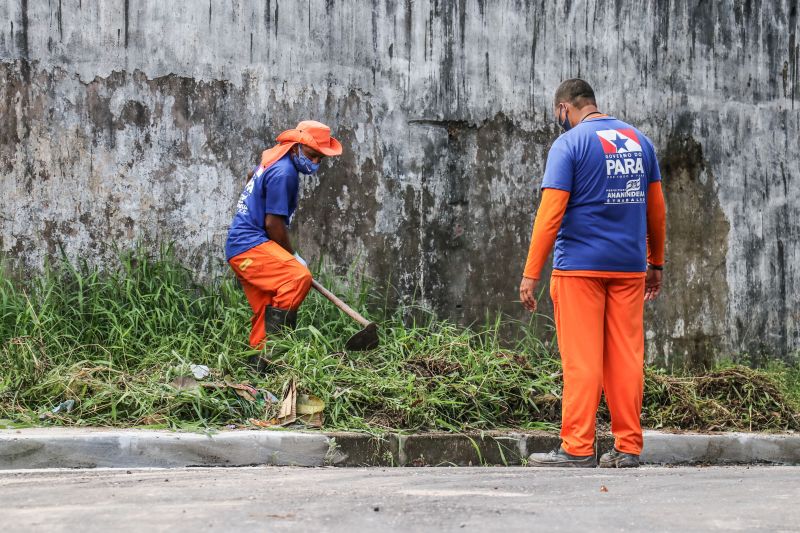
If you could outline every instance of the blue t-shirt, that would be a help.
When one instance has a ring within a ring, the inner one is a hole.
[[[630,272],[646,272],[646,200],[649,183],[662,180],[652,142],[637,129],[612,117],[585,120],[558,138],[549,151],[542,187],[568,191],[570,196],[555,245],[553,268],[566,271],[579,270]]]
[[[230,227],[225,247],[226,261],[252,248],[269,240],[265,226],[265,218],[267,214],[283,216],[288,226],[297,205],[299,182],[298,172],[288,153],[265,170],[260,166],[255,169],[253,177],[247,184],[238,201],[234,218]]]

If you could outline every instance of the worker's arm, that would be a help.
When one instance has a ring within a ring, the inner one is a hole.
[[[661,183],[660,181],[651,183],[648,188],[647,207],[647,234],[648,254],[647,259],[649,264],[657,266],[663,266],[665,259],[666,221],[665,205]]]
[[[541,271],[553,246],[569,200],[570,193],[562,190],[548,188],[543,190],[542,198],[535,218],[528,255],[523,276],[529,278],[538,280],[541,276]]]
[[[541,271],[553,246],[569,201],[570,193],[559,189],[545,188],[543,190],[541,202],[535,218],[528,255],[522,281],[520,285],[520,297],[524,306],[530,311],[536,311],[535,289],[541,276]]]
[[[647,257],[648,267],[645,286],[645,300],[653,300],[660,294],[662,279],[662,269],[665,262],[666,217],[664,197],[660,181],[654,181],[648,186],[647,207]]]
[[[265,228],[269,239],[276,242],[278,244],[291,254],[295,253],[291,244],[287,228],[284,217],[279,215],[267,214],[265,218]]]

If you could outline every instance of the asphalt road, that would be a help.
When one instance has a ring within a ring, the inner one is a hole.
[[[120,470],[114,469],[74,470],[6,471],[0,473],[0,528],[5,533],[16,531],[188,531],[193,530],[256,531],[534,531],[674,531],[729,530],[800,531],[800,467],[643,468],[631,471],[504,468],[377,468],[369,469],[258,467],[221,469]]]

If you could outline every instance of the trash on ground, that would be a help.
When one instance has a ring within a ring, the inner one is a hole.
[[[223,382],[211,381],[199,382],[192,376],[180,376],[175,378],[170,382],[171,386],[179,390],[189,390],[201,388],[216,390],[231,390],[240,398],[248,402],[256,404],[266,410],[269,405],[279,404],[279,400],[271,391],[258,389],[248,383],[236,383],[227,377]],[[293,416],[283,422],[277,418],[262,420],[252,418],[248,419],[251,424],[260,427],[265,427],[290,424],[297,419]],[[320,427],[315,425],[320,417],[315,417],[309,425]],[[264,413],[267,415],[269,411]]]
[[[310,427],[322,427],[323,423],[323,412],[325,405],[323,401],[314,395],[302,394],[297,397],[296,406],[296,411],[298,416],[298,420]]]
[[[60,403],[60,404],[53,408],[50,412],[46,412],[39,415],[39,420],[45,420],[51,418],[55,415],[61,413],[67,413],[71,412],[74,407],[75,403],[75,399],[70,399]]]
[[[279,400],[274,394],[269,391],[261,391],[262,396],[264,397],[267,402],[272,403],[277,403],[280,401]]]
[[[259,392],[256,388],[248,384],[244,383],[234,383],[228,380],[225,380],[225,386],[232,389],[238,396],[250,402],[255,402]]]
[[[190,369],[195,379],[200,380],[205,378],[210,375],[210,371],[209,367],[205,365],[201,365],[191,364]]]
[[[275,418],[264,420],[252,418],[248,420],[251,424],[257,427],[288,426],[298,421],[308,427],[323,427],[323,414],[325,403],[317,397],[309,394],[298,394],[296,382],[293,378],[286,384],[279,412]],[[270,402],[275,404],[278,400],[271,393],[265,392],[271,397]]]
[[[179,390],[186,390],[193,389],[198,387],[198,383],[196,379],[192,377],[186,376],[179,376],[172,380],[170,383],[171,386]]]
[[[57,414],[61,412],[70,413],[73,408],[75,404],[75,400],[71,399],[62,402],[50,411],[54,414]]]
[[[254,419],[256,418],[251,418],[247,420],[251,424],[257,427],[263,427],[261,428],[271,427],[279,425],[277,419],[264,420]]]
[[[277,417],[279,425],[287,425],[296,421],[297,417],[296,407],[297,393],[296,381],[292,378],[285,387],[281,407]]]

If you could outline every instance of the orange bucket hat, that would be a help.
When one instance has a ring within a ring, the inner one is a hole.
[[[339,156],[343,151],[341,143],[330,135],[331,129],[326,125],[310,119],[299,123],[296,128],[287,130],[277,136],[278,145],[266,150],[262,153],[261,166],[264,170],[280,159],[296,144],[303,144],[327,156]]]

